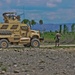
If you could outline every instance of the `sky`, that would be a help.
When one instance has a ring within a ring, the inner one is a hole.
[[[21,20],[25,18],[25,19],[34,20],[37,22],[42,19],[45,24],[52,23],[56,24],[56,23],[60,24],[58,23],[75,23],[75,0],[0,0],[0,22],[3,21],[2,13],[7,12],[17,12],[19,14],[24,14],[22,15],[21,16]]]

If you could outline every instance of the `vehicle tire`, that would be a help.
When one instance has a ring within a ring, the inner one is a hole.
[[[1,39],[0,42],[0,47],[3,48],[8,48],[9,43],[8,42],[6,39]]]
[[[36,39],[32,39],[31,42],[31,46],[34,47],[40,47],[40,41],[39,40],[35,38]]]

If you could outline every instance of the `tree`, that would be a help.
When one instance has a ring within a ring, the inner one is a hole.
[[[31,26],[36,24],[37,23],[33,20],[29,21],[30,29],[31,27]]]
[[[40,24],[42,25],[43,24],[43,20],[40,20],[39,23]]]
[[[44,35],[45,27],[43,25],[42,30],[42,37],[44,37]],[[39,24],[42,25],[43,24],[43,20],[39,20]]]
[[[31,29],[31,26],[36,24],[37,23],[33,20],[29,21],[31,20],[25,19],[21,22],[27,24],[30,26]]]
[[[75,29],[75,24],[72,24],[71,28],[71,32],[74,33]]]
[[[64,23],[64,27],[63,31],[64,35],[67,31],[68,33],[68,28]]]
[[[43,20],[39,20],[39,24],[42,25],[43,24]],[[45,29],[44,25],[42,28],[43,32]]]
[[[29,20],[27,19],[25,19],[21,22],[27,24],[29,23]]]
[[[33,20],[29,21],[31,22],[31,25],[35,25],[37,23]]]
[[[60,25],[60,27],[59,32],[62,33],[62,25]]]

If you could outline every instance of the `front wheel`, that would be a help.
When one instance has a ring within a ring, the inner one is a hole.
[[[0,42],[0,47],[3,48],[7,48],[8,46],[9,45],[7,40],[5,39],[1,39]]]
[[[34,47],[40,47],[40,41],[39,40],[35,38],[36,39],[32,39],[31,42],[31,46]]]

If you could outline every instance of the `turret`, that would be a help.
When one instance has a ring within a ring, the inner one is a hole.
[[[3,13],[4,21],[6,23],[15,23],[20,22],[20,16],[16,15],[16,13],[14,12],[5,12],[7,13]]]

